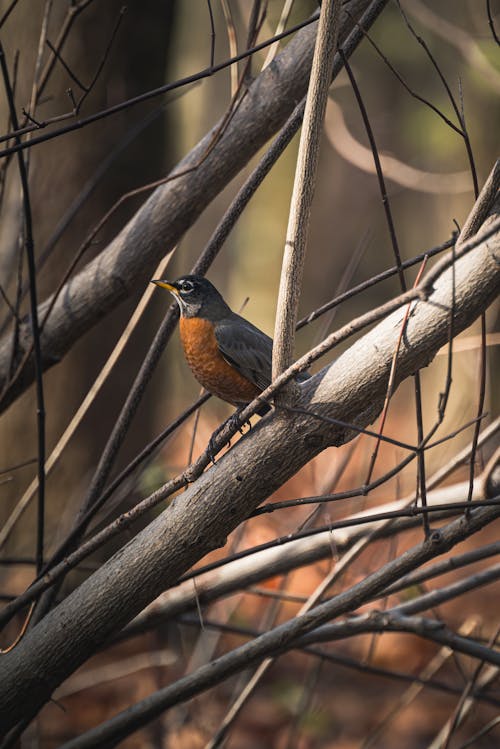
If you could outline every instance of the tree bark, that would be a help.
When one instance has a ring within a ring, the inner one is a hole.
[[[165,589],[175,583],[181,575],[208,552],[224,544],[227,535],[259,504],[308,461],[328,446],[343,444],[354,435],[353,429],[334,426],[310,415],[273,411],[183,493],[177,496],[166,510],[116,554],[28,633],[15,650],[2,658],[0,730],[7,731],[20,719],[32,716],[48,700],[54,689],[116,632]],[[500,234],[499,230],[456,261],[454,269],[448,267],[435,281],[427,301],[415,303],[401,344],[396,371],[395,386],[430,362],[449,337],[451,305],[454,290],[453,329],[456,335],[472,323],[488,306],[500,290]],[[364,427],[373,421],[383,405],[392,360],[406,311],[400,308],[363,336],[343,354],[303,385],[299,406],[321,415]],[[499,217],[500,201],[498,197],[483,230]]]
[[[279,128],[306,93],[315,39],[317,22],[299,31],[281,53],[252,83],[216,145],[210,151],[210,144],[220,125],[215,126],[174,169],[172,174],[195,167],[204,157],[203,166],[159,187],[109,245],[77,275],[66,284],[58,298],[44,328],[42,338],[42,354],[44,370],[56,364],[85,332],[145,283],[163,255],[176,244],[204,209]],[[0,341],[0,391],[7,387],[0,408],[4,409],[32,383],[34,374],[32,356],[13,385],[9,385],[10,341],[8,337]],[[343,10],[340,21],[339,42],[343,43],[354,24],[353,18],[358,18],[370,5],[374,5],[374,18],[383,10],[386,0],[351,0],[348,6],[349,15]],[[30,324],[26,319],[21,327],[15,365],[20,363],[31,344]],[[52,299],[48,298],[40,305],[39,316],[41,321]]]

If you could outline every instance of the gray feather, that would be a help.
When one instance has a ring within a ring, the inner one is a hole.
[[[237,371],[263,391],[271,382],[272,360],[272,339],[249,322],[233,312],[231,317],[218,321],[215,327],[215,334],[221,353],[226,361],[234,367]]]

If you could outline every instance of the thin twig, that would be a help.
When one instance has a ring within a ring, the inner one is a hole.
[[[197,170],[209,156],[224,132],[230,121],[231,117],[241,100],[233,102],[219,126],[213,134],[206,148],[196,163],[186,169],[175,172],[153,182],[131,190],[121,196],[110,208],[93,228],[76,252],[44,310],[44,314],[39,327],[43,330],[51,313],[68,281],[84,254],[92,244],[96,236],[120,207],[124,203],[131,198],[184,176]],[[7,392],[21,375],[32,353],[32,347],[28,347],[23,355],[10,379],[5,383],[0,395],[0,403]]]
[[[280,543],[270,544],[263,548],[245,550],[228,555],[222,560],[199,568],[188,574],[171,590],[164,593],[145,610],[115,638],[113,642],[142,633],[169,619],[193,608],[193,587],[190,581],[194,581],[197,593],[203,604],[207,605],[224,595],[243,589],[252,592],[250,585],[293,570],[331,556],[331,529],[326,533],[293,541],[289,547],[284,549]],[[357,529],[353,526],[341,533],[335,532],[335,547],[343,556],[338,563],[345,570],[373,540],[393,536],[416,525],[417,519],[412,524],[402,520],[368,524]],[[430,566],[405,576],[384,591],[384,596],[393,595],[407,588],[412,588],[436,577],[499,554],[500,543],[496,543],[437,562]],[[399,506],[407,506],[413,501],[411,497],[398,502]],[[452,486],[447,493],[451,498],[453,490]],[[301,599],[296,602],[303,604],[307,599]],[[460,496],[460,486],[455,493]],[[394,502],[386,507],[394,507]],[[434,503],[434,496],[429,502]]]
[[[0,469],[0,476],[4,475],[37,462],[37,458],[32,458],[26,460],[22,462],[6,468]]]
[[[87,87],[77,78],[76,74],[72,71],[63,58],[61,54],[51,42],[47,39],[46,43],[49,48],[62,66],[68,75],[77,85],[83,92],[87,91]],[[33,115],[26,113],[27,116],[31,119]]]
[[[300,125],[303,112],[303,103],[299,103],[265,155],[239,191],[221,220],[204,251],[192,269],[193,273],[204,274],[219,251],[243,210],[264,178],[282,153]],[[123,426],[116,433],[115,445],[108,443],[114,450],[119,445],[140,401],[150,376],[159,359],[174,328],[178,315],[178,306],[174,304],[170,308],[153,342],[133,385],[117,423],[121,422]],[[95,506],[101,506],[103,498],[107,498],[107,491],[99,497],[95,497]],[[185,485],[185,478],[178,486]],[[82,517],[88,517],[86,512]]]
[[[214,19],[212,7],[211,0],[207,0],[207,4],[209,16],[210,26],[210,61],[209,68],[213,70],[215,58],[215,50],[216,36]]]
[[[477,563],[477,562],[495,555],[500,554],[500,542],[494,542],[487,545],[441,561],[437,562],[430,566],[404,577],[386,590],[386,595],[392,595],[406,588],[412,588],[438,576],[468,565]]]
[[[5,655],[12,651],[19,643],[24,636],[26,632],[31,621],[35,605],[34,600],[30,605],[30,606],[21,626],[18,632],[12,642],[8,646],[4,648],[0,648],[0,655]]]
[[[470,696],[476,689],[481,672],[486,663],[480,662],[475,668],[473,673],[467,682],[454,710],[452,715],[445,726],[441,736],[439,738],[442,749],[449,749],[451,740],[458,727],[465,717],[467,710],[466,706],[469,702],[469,709],[473,701]],[[495,646],[498,638],[499,631],[498,629],[490,639],[488,645],[491,649]],[[494,679],[498,674],[498,668],[495,668]]]
[[[102,55],[90,84],[86,87],[84,87],[84,92],[77,103],[75,114],[78,114],[85,100],[94,88],[108,58],[113,44],[126,11],[126,6],[122,6],[120,10],[116,21],[105,49]]]
[[[361,27],[366,38],[377,53],[411,97],[424,104],[437,114],[443,121],[449,127],[458,134],[463,136],[461,128],[454,124],[440,109],[425,98],[417,93],[410,87],[402,76],[385,55],[369,33],[364,30],[362,26],[362,22],[356,22],[353,17],[353,21],[355,22]],[[348,10],[345,11],[350,15]]]
[[[37,519],[37,546],[36,550],[37,572],[41,570],[43,566],[45,523],[45,413],[42,364],[38,310],[35,261],[34,256],[34,244],[30,195],[26,167],[22,153],[18,151],[18,164],[23,196],[25,231],[25,246],[27,258],[30,287],[30,305],[35,367],[37,410],[38,454],[38,496]],[[0,41],[0,65],[7,97],[10,114],[14,129],[17,129],[17,114],[3,47]]]
[[[491,9],[491,0],[486,0],[486,6],[488,18],[488,21],[493,38],[500,47],[500,38],[497,33],[495,28],[494,23],[493,15]]]
[[[396,703],[390,707],[388,714],[381,720],[375,728],[371,729],[369,734],[364,741],[360,749],[368,749],[378,743],[382,735],[400,712],[415,700],[429,681],[452,655],[454,653],[447,646],[443,646],[438,653],[434,655],[430,662],[419,672],[418,677],[398,699]],[[477,619],[470,617],[459,627],[458,633],[465,636],[470,635],[477,626]]]
[[[400,268],[396,265],[382,272],[371,277],[316,309],[300,320],[298,322],[296,328],[298,330],[312,322],[325,313],[344,302],[383,281],[399,273]],[[440,245],[429,249],[410,259],[402,262],[401,267],[404,270],[422,262],[426,257],[431,258],[444,251],[453,247],[456,241],[456,236]]]
[[[226,24],[230,57],[236,58],[238,53],[237,37],[231,9],[227,1],[228,0],[220,0]],[[238,68],[237,63],[230,67],[231,97],[235,96],[238,89]]]
[[[300,23],[278,35],[240,53],[234,58],[230,58],[210,68],[205,69],[196,73],[131,98],[62,127],[26,141],[3,149],[0,153],[0,158],[20,150],[31,147],[76,130],[80,129],[101,119],[109,117],[126,109],[179,88],[212,76],[218,72],[240,61],[249,57],[280,39],[284,38],[317,21],[317,15],[312,17]],[[35,129],[43,128],[55,121],[74,117],[74,111],[43,122],[38,125],[33,125],[18,129],[11,133],[0,136],[0,143],[9,140],[16,135],[22,135]]]
[[[36,114],[36,106],[39,98],[38,89],[38,84],[42,62],[44,47],[49,23],[50,15],[52,10],[53,0],[46,0],[42,19],[37,52],[33,77],[33,82],[29,106],[29,110],[32,117],[35,118]],[[15,126],[13,130],[17,129]]]
[[[367,112],[355,76],[346,58],[344,64],[360,110],[371,148],[378,180],[381,199],[383,204],[393,252],[397,263],[399,279],[402,293],[406,291],[407,286],[402,264],[398,241],[388,194],[376,143]],[[414,382],[416,414],[418,438],[418,444],[422,445],[424,439],[422,407],[422,393],[419,371],[413,375]],[[418,485],[422,506],[426,507],[425,466],[425,452],[419,447],[418,454]],[[405,329],[410,309],[408,304],[406,315],[402,325],[401,332],[391,369],[392,378],[394,377],[397,355]],[[389,380],[384,411],[379,431],[381,432],[386,417],[390,399],[392,395],[392,385]],[[372,456],[367,482],[371,479],[371,475],[378,452],[378,443]],[[427,538],[430,532],[427,514],[422,515],[424,532]],[[420,278],[420,272],[414,284],[417,285]],[[423,263],[422,272],[427,260],[426,258]],[[341,57],[343,50],[339,50]]]
[[[449,261],[438,264],[424,279],[420,288],[408,292],[360,317],[329,336],[324,341],[295,363],[235,417],[229,425],[222,429],[214,440],[213,450],[218,451],[264,402],[276,393],[281,386],[301,371],[310,367],[311,363],[354,333],[363,328],[376,322],[412,299],[416,299],[425,294],[424,289],[433,284]],[[198,458],[195,464],[123,515],[97,534],[82,546],[62,563],[44,576],[44,580],[33,584],[29,590],[17,599],[15,604],[18,608],[50,586],[76,564],[107,540],[126,528],[138,517],[179,489],[198,478],[213,459],[213,451],[208,449]],[[498,231],[500,219],[492,222],[488,229],[462,245],[457,252],[457,259]],[[14,611],[7,606],[0,616],[10,617]],[[413,512],[419,512],[419,508],[414,508]]]
[[[500,158],[495,164],[491,171],[457,240],[457,245],[473,236],[479,229],[491,209],[500,188]],[[483,410],[486,391],[486,319],[484,313],[481,317],[481,334],[480,385],[478,401],[478,412]],[[472,449],[469,466],[469,482],[473,481],[475,470],[475,461],[479,435],[476,427],[472,440]]]
[[[282,653],[306,640],[305,634],[316,631],[324,623],[358,607],[372,595],[381,590],[396,578],[408,572],[448,549],[462,539],[465,531],[459,519],[442,528],[432,541],[425,541],[384,566],[342,593],[318,605],[314,609],[283,624],[203,666],[193,673],[164,688],[111,719],[64,745],[64,749],[83,749],[100,745],[127,736],[150,721],[160,713],[238,672],[243,667],[258,663],[265,657]],[[485,656],[492,662],[500,662],[500,656],[478,644],[449,632],[435,622],[416,617],[398,615],[390,617],[385,613],[378,619],[373,615],[358,618],[363,622],[364,630],[389,629],[414,632],[433,641],[448,644],[455,649],[478,657]],[[472,512],[468,534],[477,530],[488,520],[476,507]],[[350,619],[347,626],[350,632],[356,631]]]
[[[3,28],[2,27],[17,4],[19,0],[11,0],[10,4],[0,19],[0,28]]]
[[[478,747],[478,741],[485,736],[498,725],[500,724],[500,716],[497,716],[489,721],[483,728],[472,736],[458,747],[458,749],[467,749],[470,747]]]
[[[460,134],[464,141],[469,162],[475,197],[477,198],[479,191],[477,173],[470,140],[466,126],[464,113],[457,103],[455,98],[452,93],[449,85],[436,59],[430,50],[424,39],[415,31],[401,5],[400,0],[397,0],[398,7],[409,31],[426,53],[444,87],[457,118],[461,125]]]
[[[69,34],[73,25],[79,16],[95,0],[80,0],[76,2],[72,2],[68,8],[55,43],[53,48],[60,53]],[[47,61],[38,81],[38,89],[37,96],[39,101],[49,81],[57,59],[55,55],[51,55]]]
[[[392,247],[398,269],[401,289],[402,292],[406,291],[407,287],[403,269],[402,268],[402,261],[389,199],[381,165],[377,147],[365,105],[351,67],[344,54],[342,49],[338,49],[341,56],[353,90],[360,111],[367,136],[369,140],[378,180],[381,199],[385,214]]]
[[[475,68],[481,77],[482,81],[488,84],[498,93],[500,92],[500,74],[490,62],[480,46],[465,29],[445,18],[444,14],[439,15],[432,10],[430,6],[425,4],[419,0],[413,0],[408,7],[410,13],[433,34],[439,37],[447,44],[454,46],[459,52],[470,67]]]
[[[69,442],[80,425],[115,366],[135,329],[140,321],[153,292],[153,287],[147,287],[141,299],[114,348],[93,384],[52,451],[45,464],[45,475],[47,476],[51,473]],[[34,479],[23,495],[10,515],[0,530],[0,549],[4,546],[17,521],[28,506],[38,487],[38,480]],[[164,271],[173,255],[174,249],[160,263],[157,270]],[[155,276],[161,277],[162,273],[155,272]]]
[[[392,359],[384,405],[377,430],[378,434],[378,439],[372,454],[365,482],[367,484],[371,483],[372,476],[380,445],[383,440],[383,432],[388,412],[390,401],[393,395],[396,372],[397,360],[403,337],[405,333],[412,306],[410,302],[406,308],[405,314],[401,325],[398,339],[394,354]],[[426,258],[424,258],[415,282],[413,289],[418,284],[426,264]],[[423,434],[418,434],[418,446],[423,445]]]

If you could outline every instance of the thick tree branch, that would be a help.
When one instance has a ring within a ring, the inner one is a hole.
[[[450,256],[443,259],[425,277],[419,286],[368,312],[334,332],[291,366],[264,391],[243,409],[221,430],[213,440],[211,449],[206,449],[195,462],[186,469],[93,536],[65,559],[32,584],[27,591],[9,604],[0,614],[0,623],[9,621],[12,615],[30,601],[36,600],[40,593],[50,587],[63,575],[110,539],[131,526],[133,522],[164,500],[198,479],[212,461],[213,454],[219,452],[264,402],[272,401],[279,389],[302,371],[309,368],[312,363],[355,334],[378,322],[408,303],[423,300],[427,301],[435,282],[450,265],[453,258],[461,258],[480,245],[486,246],[486,241],[497,235],[500,230],[500,216],[478,236],[472,238]],[[378,433],[354,425],[352,421],[348,422],[305,409],[295,408],[290,411],[310,416],[324,424],[330,424],[347,434],[365,432],[379,438]],[[399,447],[412,452],[404,461],[408,462],[413,459],[417,446],[396,441]],[[407,310],[403,321],[399,321],[400,329],[403,322],[405,329],[408,318]],[[455,309],[455,298],[452,292],[451,308]],[[395,367],[393,353],[391,367]]]
[[[315,23],[300,31],[277,58],[253,82],[220,139],[205,158],[202,167],[159,187],[111,243],[76,276],[65,285],[44,327],[41,344],[43,368],[47,368],[58,362],[81,336],[146,281],[165,252],[173,247],[210,202],[230,181],[286,120],[297,103],[306,93],[317,27]],[[5,408],[32,383],[34,372],[31,358],[13,385],[9,387],[9,341],[0,340],[0,393],[8,386],[0,408]],[[349,13],[341,12],[339,39],[343,43],[353,26],[353,20],[370,8],[370,17],[363,19],[363,26],[369,25],[379,14],[388,0],[352,0],[347,6]],[[219,125],[216,125],[177,166],[172,174],[193,168],[205,154]],[[26,320],[20,330],[20,341],[15,364],[19,364],[31,346],[31,328]],[[41,320],[51,301],[50,297],[38,308]]]
[[[249,665],[260,662],[268,655],[278,655],[311,639],[316,641],[324,623],[358,607],[382,590],[390,579],[395,579],[444,552],[500,515],[500,508],[479,508],[473,512],[468,521],[456,520],[433,534],[421,544],[407,551],[360,582],[309,611],[282,624],[200,668],[195,672],[162,689],[106,722],[81,736],[64,744],[64,749],[80,749],[115,746],[132,732],[145,725],[170,707],[196,695]],[[469,639],[455,634],[436,621],[376,612],[360,618],[359,634],[369,631],[403,631],[412,632],[478,658],[500,665],[500,654]],[[333,628],[337,636],[349,636],[355,633],[357,619],[325,627],[329,634]]]
[[[376,513],[372,508],[350,516],[346,520],[366,519],[373,516],[373,520],[292,540],[288,543],[256,551],[248,556],[230,561],[224,566],[195,576],[166,591],[127,626],[113,641],[119,641],[156,627],[159,623],[206,605],[225,596],[230,595],[277,575],[281,575],[320,560],[332,558],[332,542],[337,555],[344,553],[362,539],[390,537],[421,524],[420,515],[398,518],[387,521],[376,519],[378,514],[407,507],[411,500],[407,498],[377,507]],[[428,493],[428,506],[432,510],[433,505],[467,501],[468,481]],[[474,499],[487,500],[482,481],[478,479]],[[431,514],[433,519],[447,516],[446,511]],[[395,589],[399,590],[405,586],[398,583]],[[455,569],[454,564],[444,570]],[[490,549],[488,553],[497,553]]]
[[[35,714],[56,687],[118,630],[209,551],[224,544],[226,536],[261,502],[308,461],[328,446],[342,444],[353,436],[352,430],[332,425],[307,413],[289,414],[278,410],[266,417],[182,494],[178,495],[167,509],[106,563],[28,633],[15,650],[3,658],[0,702],[4,707],[0,720],[0,729],[7,730],[21,718]],[[454,270],[447,266],[434,280],[432,291],[425,302],[415,302],[399,353],[395,379],[396,386],[419,368],[429,363],[448,338],[451,299],[455,299],[453,329],[456,335],[474,321],[497,295],[500,287],[500,234],[498,230],[456,261]],[[383,404],[394,351],[404,313],[401,309],[386,318],[336,360],[303,385],[300,406],[321,415],[364,426],[373,421]],[[482,232],[486,231],[500,211],[498,200]],[[498,508],[485,509],[491,519],[497,516]]]

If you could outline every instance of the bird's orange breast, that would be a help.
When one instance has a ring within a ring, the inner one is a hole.
[[[261,392],[259,388],[242,375],[223,358],[216,339],[213,324],[208,320],[201,318],[190,318],[180,317],[180,335],[186,359],[194,375],[201,385],[214,395],[236,406],[249,402]]]

